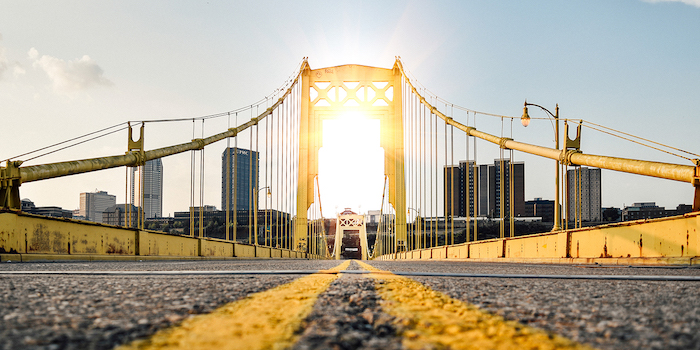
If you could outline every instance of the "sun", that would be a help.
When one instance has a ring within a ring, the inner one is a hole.
[[[381,205],[381,199],[384,182],[384,151],[380,146],[380,120],[368,118],[360,112],[346,112],[337,118],[323,121],[323,146],[319,151],[319,183],[322,205],[324,209],[324,216],[331,217],[347,208],[363,213],[369,210],[378,210]]]

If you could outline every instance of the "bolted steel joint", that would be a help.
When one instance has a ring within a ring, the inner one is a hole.
[[[563,164],[568,166],[573,164],[571,161],[572,156],[575,154],[582,153],[580,150],[576,149],[571,149],[561,153],[559,161]]]
[[[133,167],[144,166],[146,162],[146,158],[145,153],[144,151],[133,151],[131,152],[127,152],[127,154],[132,155],[135,157],[135,163],[131,166]]]
[[[205,143],[203,139],[200,138],[194,139],[191,141],[197,143],[197,150],[201,150],[204,149],[205,145]]]
[[[513,139],[511,138],[501,138],[499,142],[499,147],[502,149],[509,149],[506,147],[506,143],[509,141],[513,141]]]

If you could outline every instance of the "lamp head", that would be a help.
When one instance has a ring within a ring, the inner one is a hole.
[[[523,115],[521,117],[521,124],[525,127],[527,127],[529,124],[531,119],[528,114],[527,103],[525,100],[523,111]]]
[[[271,198],[271,191],[268,187],[267,193],[267,197],[270,198]]]

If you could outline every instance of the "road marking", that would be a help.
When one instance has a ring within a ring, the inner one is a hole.
[[[376,289],[382,299],[381,303],[383,310],[397,319],[397,327],[405,347],[409,349],[573,349],[594,349],[589,346],[577,343],[566,338],[521,324],[515,321],[508,321],[499,316],[483,311],[474,306],[452,298],[409,278],[389,274],[370,265],[357,261],[366,270],[383,273],[368,275],[377,280]]]
[[[301,325],[306,316],[310,313],[319,294],[325,291],[334,280],[340,277],[340,274],[319,273],[299,278],[292,282],[261,292],[252,294],[245,298],[225,305],[208,314],[193,317],[184,321],[178,326],[159,331],[148,339],[135,341],[130,344],[116,348],[121,350],[134,349],[266,349],[271,348],[278,349],[285,348],[293,344],[297,337],[294,333]],[[346,269],[351,261],[347,261],[330,270],[339,271]]]

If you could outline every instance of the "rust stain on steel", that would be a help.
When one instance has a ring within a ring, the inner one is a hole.
[[[107,247],[105,252],[108,254],[127,254],[129,253],[128,244],[127,242],[127,247],[125,248],[123,243],[121,242],[116,238],[115,238],[113,239],[114,243],[109,243],[108,242]]]
[[[640,234],[639,245],[639,256],[642,257],[643,257],[643,247],[642,234]]]
[[[579,252],[580,248],[580,243],[578,239],[577,241],[576,256],[578,259],[580,256]]]
[[[32,237],[27,248],[29,252],[43,252],[62,253],[64,254],[68,252],[63,243],[65,235],[59,231],[49,231],[46,225],[40,224],[35,225]]]
[[[613,257],[609,254],[608,255],[607,242],[607,238],[606,236],[604,245],[603,249],[603,253],[599,256],[602,258],[609,258]]]
[[[85,253],[96,254],[97,250],[95,246],[88,246],[88,241],[85,239],[79,241],[82,245],[84,248],[81,250]],[[76,239],[73,239],[73,247],[76,247],[78,242],[78,238],[74,238]],[[80,248],[78,251],[75,252],[79,252]]]

